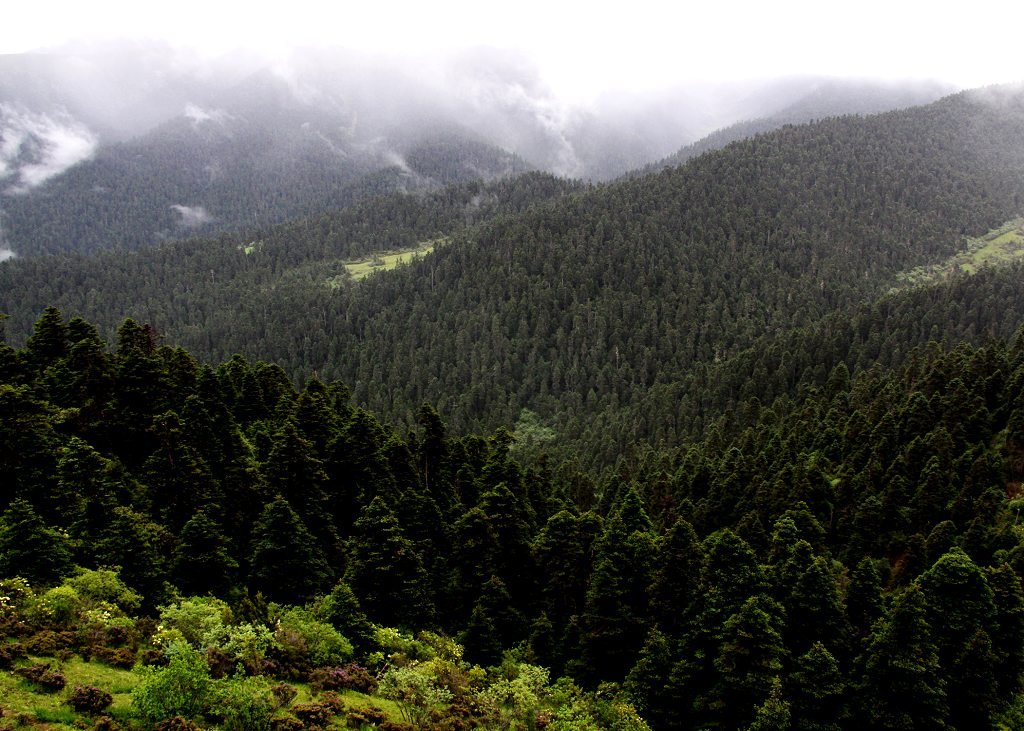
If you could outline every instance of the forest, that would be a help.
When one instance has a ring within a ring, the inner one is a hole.
[[[1024,478],[1024,266],[1009,248],[1004,259],[966,270],[954,264],[973,243],[1018,226],[1024,205],[1024,93],[996,87],[880,115],[835,117],[759,133],[658,172],[595,186],[534,171],[486,182],[454,176],[469,147],[422,152],[446,187],[356,197],[336,209],[133,250],[18,257],[0,264],[0,671],[0,727],[131,729],[694,729],[1024,729],[1024,529],[1019,524]],[[430,242],[432,252],[395,269],[355,280],[345,265]]]

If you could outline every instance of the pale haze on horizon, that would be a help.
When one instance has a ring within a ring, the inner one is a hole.
[[[990,0],[961,5],[871,0],[854,5],[805,0],[689,4],[647,0],[603,6],[590,3],[529,0],[506,6],[457,0],[428,3],[398,2],[364,3],[357,7],[301,0],[264,7],[250,3],[189,0],[159,5],[111,0],[84,3],[61,0],[8,7],[0,34],[0,54],[55,49],[70,43],[120,39],[151,40],[189,47],[209,57],[244,49],[278,57],[294,46],[338,47],[415,58],[480,46],[518,50],[537,67],[542,78],[557,94],[582,101],[610,92],[653,92],[683,83],[729,81],[797,75],[813,75],[857,78],[937,80],[967,87],[1024,80],[1024,66],[1014,32],[1024,26],[1024,7]]]

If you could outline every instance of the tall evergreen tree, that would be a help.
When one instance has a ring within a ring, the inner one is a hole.
[[[412,543],[406,536],[395,515],[382,498],[378,495],[370,502],[356,522],[351,545],[351,553],[345,580],[352,589],[372,621],[389,626],[422,627],[431,625],[435,619],[433,599],[427,591],[428,578],[421,559]]]
[[[331,570],[319,545],[301,519],[285,498],[279,495],[265,506],[252,534],[251,573],[250,581],[254,589],[276,601],[294,604],[302,603],[324,589],[331,578]]]

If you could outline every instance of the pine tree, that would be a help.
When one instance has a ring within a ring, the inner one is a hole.
[[[389,626],[421,627],[428,626],[434,621],[434,607],[432,598],[428,592],[428,577],[420,557],[411,541],[407,538],[395,515],[381,497],[377,495],[363,511],[355,525],[350,559],[345,578],[372,621]]]
[[[267,503],[253,530],[250,580],[253,588],[275,601],[299,605],[323,589],[331,577],[331,571],[319,546],[301,519],[284,497],[278,495],[272,502]]]
[[[226,597],[236,585],[238,563],[230,556],[227,546],[228,542],[217,522],[201,510],[185,523],[179,537],[179,542],[172,559],[172,575],[177,586],[185,595],[204,595],[209,594],[220,597]]]
[[[859,695],[859,705],[865,727],[880,731],[894,729],[943,729],[947,728],[948,710],[945,686],[936,649],[926,617],[926,602],[924,594],[915,584],[896,597],[888,621],[879,624],[868,648]]]
[[[717,674],[717,680],[707,700],[707,706],[716,726],[725,729],[742,728],[753,722],[757,708],[767,700],[787,658],[781,634],[781,607],[764,595],[751,597],[724,624],[714,664]]]
[[[72,570],[71,556],[66,538],[59,532],[45,525],[27,501],[15,498],[0,517],[0,576],[5,577],[21,576],[36,586],[51,586]]]
[[[806,731],[839,731],[845,727],[849,714],[847,707],[847,686],[836,659],[821,642],[816,642],[808,651],[797,659],[796,666],[788,682],[791,689],[793,726]]]
[[[697,587],[703,558],[703,553],[695,532],[689,522],[679,519],[668,531],[660,544],[650,591],[652,616],[664,632],[671,637],[678,637],[682,629],[682,619]]]

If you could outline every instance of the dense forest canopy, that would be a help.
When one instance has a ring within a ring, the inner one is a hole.
[[[49,689],[66,706],[61,723],[110,728],[484,728],[613,729],[1007,729],[1024,727],[1024,503],[1024,308],[1019,251],[1024,240],[1024,92],[998,87],[955,95],[925,106],[867,117],[843,116],[758,134],[655,174],[594,187],[535,172],[486,182],[457,178],[441,189],[388,193],[316,215],[138,250],[18,258],[0,264],[0,658],[0,710],[30,724],[58,711],[34,704]],[[64,688],[68,676],[90,678],[88,687]]]
[[[518,442],[505,428],[486,436],[452,436],[434,407],[421,405],[415,430],[398,434],[352,403],[346,386],[313,378],[296,391],[281,368],[236,357],[215,367],[200,364],[185,350],[159,345],[151,328],[126,320],[110,352],[92,324],[46,310],[24,348],[0,347],[3,508],[0,520],[0,574],[28,580],[5,631],[36,648],[54,631],[81,621],[74,604],[61,619],[31,613],[50,586],[80,596],[74,577],[114,566],[137,611],[174,618],[189,596],[212,595],[253,628],[297,620],[288,607],[306,606],[306,622],[325,622],[350,645],[344,655],[372,666],[386,626],[458,638],[467,664],[498,667],[510,657],[569,676],[583,691],[600,687],[637,709],[653,728],[756,728],[769,713],[791,720],[776,727],[889,728],[900,725],[966,729],[1018,723],[1024,649],[1023,536],[1015,518],[1024,452],[1024,344],[1019,340],[945,349],[934,343],[914,349],[901,369],[832,370],[824,387],[761,411],[754,424],[732,437],[718,429],[680,450],[651,455],[630,475],[610,475],[591,486],[517,463]],[[317,677],[317,657],[278,638],[262,650],[274,665],[249,664],[244,674],[280,673],[299,680]],[[161,646],[136,623],[130,640],[68,640],[70,649],[107,658]],[[228,644],[187,634],[184,641],[212,661]]]

